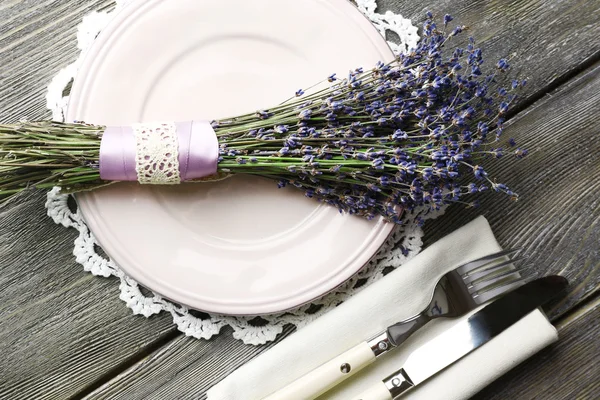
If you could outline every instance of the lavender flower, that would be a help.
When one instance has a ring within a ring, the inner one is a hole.
[[[287,101],[272,108],[211,122],[219,140],[219,171],[232,174],[247,173],[271,178],[281,187],[296,187],[311,197],[351,214],[372,218],[378,215],[394,223],[401,223],[399,212],[423,206],[438,210],[444,204],[457,202],[475,205],[473,201],[463,201],[466,196],[491,189],[517,198],[507,186],[490,180],[483,164],[506,153],[496,143],[503,130],[504,117],[515,100],[514,92],[525,85],[527,81],[509,80],[506,88],[497,86],[498,76],[510,68],[507,58],[491,64],[492,71],[486,71],[483,52],[471,37],[464,46],[448,52],[444,47],[447,42],[463,32],[467,27],[446,28],[453,19],[449,14],[443,17],[443,28],[438,29],[431,13],[427,13],[422,32],[422,38],[416,48],[388,63],[379,62],[371,69],[355,68],[344,79],[332,74],[327,77],[328,87],[312,95],[299,90]],[[76,168],[87,168],[86,182],[73,189],[99,184],[96,165],[78,157],[65,157],[57,165],[72,162]],[[17,188],[2,185],[0,180],[0,193],[13,193]],[[510,150],[518,158],[528,155],[526,149]],[[0,158],[13,148],[0,143]],[[45,175],[43,179],[49,185],[57,184]],[[81,179],[77,173],[73,179]]]

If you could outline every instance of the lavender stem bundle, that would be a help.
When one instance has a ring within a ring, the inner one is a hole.
[[[484,75],[481,70],[483,62],[482,52],[471,37],[467,46],[445,55],[443,45],[466,29],[460,26],[447,31],[450,15],[444,17],[444,28],[438,29],[429,12],[423,28],[423,37],[416,49],[398,56],[390,63],[379,63],[371,70],[355,69],[343,80],[331,74],[325,87],[309,94],[300,89],[293,98],[273,108],[211,122],[219,143],[218,172],[224,174],[251,174],[275,180],[279,187],[296,186],[306,194],[348,213],[370,218],[380,215],[393,222],[401,224],[401,210],[424,205],[436,209],[447,203],[461,202],[472,206],[475,202],[463,200],[466,195],[490,189],[516,197],[506,186],[489,178],[482,164],[483,160],[501,157],[506,151],[496,145],[503,129],[504,116],[516,97],[514,91],[526,84],[515,79],[508,88],[494,88],[497,74],[505,72],[510,66],[506,58],[498,61],[492,74]],[[29,188],[49,188],[58,186],[67,192],[90,190],[111,183],[100,179],[99,166],[100,143],[105,126],[47,121],[24,122],[0,125],[0,195],[10,196]],[[521,158],[527,152],[517,148],[514,155]]]

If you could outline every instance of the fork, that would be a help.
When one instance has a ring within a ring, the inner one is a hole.
[[[371,339],[358,345],[320,366],[264,399],[269,400],[314,399],[351,376],[406,340],[419,329],[433,319],[444,317],[449,318],[461,316],[525,283],[517,268],[512,264],[522,259],[509,257],[519,250],[513,249],[498,252],[466,263],[443,275],[436,284],[427,307],[417,314],[393,325]]]
[[[516,258],[506,258],[519,251],[519,249],[505,250],[468,262],[445,274],[438,281],[432,294],[429,305],[420,313],[390,326],[384,334],[389,335],[392,346],[398,346],[416,331],[433,319],[442,317],[451,318],[461,316],[473,310],[484,303],[491,301],[525,283],[519,272],[524,270],[514,268],[513,264],[523,259],[522,257]],[[373,342],[382,337],[381,333],[368,342]]]

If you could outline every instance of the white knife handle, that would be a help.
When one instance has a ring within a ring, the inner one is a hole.
[[[379,382],[360,394],[359,396],[355,397],[355,400],[392,400],[392,396],[390,392],[384,383],[381,381]]]
[[[262,400],[311,400],[319,396],[331,388],[353,375],[366,366],[372,363],[376,358],[370,346],[367,342],[363,342],[358,345],[322,365],[281,389]]]

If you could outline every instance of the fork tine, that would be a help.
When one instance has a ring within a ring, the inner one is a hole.
[[[521,250],[520,248],[516,249],[511,249],[505,250],[485,256],[475,260],[469,262],[457,268],[456,271],[460,274],[466,274],[474,269],[489,263],[503,257],[517,252]]]
[[[477,293],[473,295],[473,299],[475,303],[479,305],[495,299],[510,291],[511,291],[533,279],[533,276],[528,278],[522,278],[511,283],[504,285],[483,293]]]
[[[514,269],[506,272],[497,277],[487,280],[484,284],[474,285],[469,288],[469,292],[473,295],[479,294],[480,295],[486,292],[513,282],[522,279],[521,275],[520,275],[518,270]]]
[[[466,274],[462,275],[463,281],[468,284],[474,284],[477,282],[485,281],[486,279],[494,277],[496,273],[500,272],[507,269],[507,266],[523,260],[526,258],[524,257],[519,257],[507,260],[500,263],[488,263],[482,266],[477,268]]]
[[[477,290],[483,290],[487,287],[490,282],[492,283],[504,277],[515,273],[519,273],[519,276],[523,272],[533,267],[529,265],[525,267],[515,268],[510,268],[504,267],[503,269],[499,269],[492,273],[484,276],[475,280],[468,284],[467,283],[467,288],[470,290],[476,287],[480,288]]]

